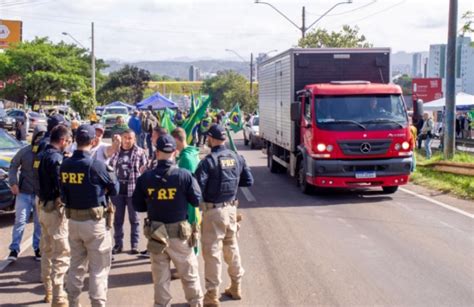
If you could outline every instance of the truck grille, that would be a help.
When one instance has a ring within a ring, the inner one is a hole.
[[[339,141],[338,143],[340,147],[344,154],[349,155],[376,155],[385,154],[388,150],[391,144],[391,140],[390,139],[386,140],[357,140]]]

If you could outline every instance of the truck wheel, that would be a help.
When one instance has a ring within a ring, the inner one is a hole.
[[[312,187],[306,180],[306,169],[304,161],[301,161],[298,176],[298,184],[300,188],[301,191],[305,194],[311,194],[312,192]]]
[[[384,194],[391,194],[395,193],[398,189],[398,186],[385,186],[383,187],[382,187]]]
[[[270,170],[271,173],[280,173],[281,171],[281,167],[278,163],[274,161],[272,157],[273,157],[273,153],[271,152],[271,148],[269,148],[267,156],[267,165]]]
[[[246,147],[249,143],[249,141],[246,137],[246,134],[244,133],[243,132],[244,138],[244,144]]]

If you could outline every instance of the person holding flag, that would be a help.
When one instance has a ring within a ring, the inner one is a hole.
[[[199,131],[198,129],[199,138],[197,146],[198,146],[199,148],[200,144],[205,145],[206,143],[207,137],[207,133],[209,129],[212,124],[212,119],[208,112],[206,112],[206,114],[204,118],[201,121],[199,125]]]

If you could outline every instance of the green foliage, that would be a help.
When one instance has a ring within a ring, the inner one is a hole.
[[[0,54],[0,80],[14,80],[14,82],[8,82],[2,93],[6,98],[16,101],[22,101],[26,95],[27,102],[33,105],[45,99],[48,96],[53,96],[60,100],[65,99],[67,95],[78,91],[85,93],[90,83],[90,56],[86,54],[86,50],[62,42],[54,44],[45,37],[41,38],[35,38],[34,40],[20,43]],[[104,66],[103,62],[99,61],[99,67]]]
[[[70,102],[70,106],[80,114],[82,118],[84,118],[88,116],[94,109],[96,107],[96,103],[93,98],[93,93],[92,88],[87,88],[84,90],[75,92],[71,95]]]
[[[141,101],[148,81],[151,81],[151,75],[149,71],[130,65],[127,65],[121,69],[110,74],[107,80],[98,92],[98,96],[101,102],[108,103],[114,100],[120,100],[124,102],[133,103]],[[109,99],[113,96],[113,100]]]
[[[461,19],[464,23],[460,30],[463,36],[467,33],[474,33],[474,11],[467,11],[462,15]]]
[[[256,95],[251,96],[248,81],[245,77],[233,71],[224,71],[222,72],[218,72],[216,76],[209,79],[205,80],[202,86],[202,92],[209,94],[212,98],[211,104],[213,108],[217,108],[221,109],[230,110],[237,102],[245,112],[252,112],[256,110],[257,106],[257,99]],[[258,92],[254,86],[254,93]]]
[[[182,80],[180,78],[176,78],[166,75],[152,74],[151,77],[151,81],[178,81]]]
[[[304,48],[368,48],[372,47],[372,44],[368,43],[364,35],[359,35],[359,29],[356,25],[353,29],[348,25],[344,25],[339,32],[332,31],[330,34],[326,29],[318,29],[306,34],[305,38],[301,38],[298,43],[298,46]]]
[[[394,80],[394,83],[400,85],[402,88],[403,94],[406,95],[411,95],[412,93],[412,78],[409,76],[405,74]]]

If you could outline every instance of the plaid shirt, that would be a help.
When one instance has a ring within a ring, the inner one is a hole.
[[[138,177],[141,175],[140,170],[141,166],[147,165],[147,158],[144,150],[135,144],[132,150],[130,161],[131,169],[129,177],[129,181],[127,187],[127,196],[132,197]],[[120,152],[122,149],[120,151],[114,154],[111,158],[109,164],[117,173],[117,164],[119,157]]]

